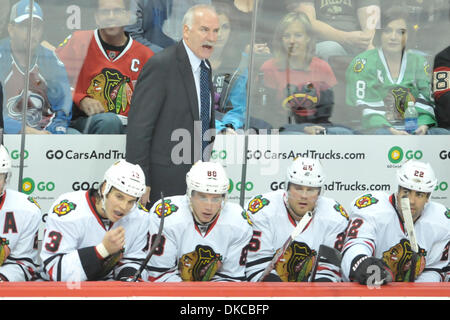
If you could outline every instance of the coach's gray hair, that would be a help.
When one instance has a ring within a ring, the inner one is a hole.
[[[195,12],[199,9],[206,9],[216,13],[214,6],[207,4],[197,4],[197,5],[190,7],[185,14],[182,21],[182,26],[187,25],[189,29],[191,29],[193,24],[194,16]]]

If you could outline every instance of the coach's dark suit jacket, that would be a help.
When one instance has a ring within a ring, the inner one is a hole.
[[[160,192],[163,191],[165,196],[184,194],[186,190],[185,176],[194,162],[201,159],[201,126],[197,96],[193,73],[186,50],[181,41],[154,55],[143,68],[137,81],[133,95],[129,112],[126,142],[126,161],[140,165],[145,172],[147,185],[151,186],[150,200],[152,204],[160,198]],[[210,128],[214,128],[214,111],[211,107],[211,115]],[[211,89],[211,105],[213,102],[213,93]],[[210,88],[213,86],[210,72]],[[180,157],[184,159],[183,163],[178,163]],[[194,121],[198,122],[194,129]],[[184,151],[180,151],[185,146]]]

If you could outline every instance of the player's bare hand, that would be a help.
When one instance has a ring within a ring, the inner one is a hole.
[[[109,254],[113,254],[117,252],[122,249],[125,245],[125,230],[121,225],[120,227],[107,231],[103,238],[102,242]]]
[[[84,97],[80,102],[80,109],[88,116],[90,116],[96,114],[105,112],[103,105],[97,100],[94,99],[89,97]]]

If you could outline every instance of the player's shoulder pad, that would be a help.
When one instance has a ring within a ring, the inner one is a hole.
[[[28,211],[41,211],[41,207],[35,199],[35,198],[30,195],[27,195],[21,192],[19,192],[15,190],[7,189],[6,194],[11,196],[16,199],[17,203],[22,203],[22,209],[24,209]]]
[[[339,202],[335,201],[334,200],[334,205],[331,207],[335,210],[334,211],[338,212],[341,216],[347,220],[349,220],[349,216],[346,210],[345,209]]]
[[[34,205],[35,205],[40,211],[41,207],[34,197],[33,196],[29,196],[28,195],[27,200]]]
[[[222,210],[221,215],[226,223],[238,226],[242,226],[243,218],[251,227],[252,223],[249,216],[246,211],[247,210],[244,210],[240,204],[228,201],[227,201],[224,206]],[[242,219],[237,219],[239,215]]]
[[[259,194],[261,195],[257,195],[250,200],[247,204],[246,208],[245,208],[247,212],[254,215],[255,214],[261,211],[264,207],[268,206],[271,202],[271,201],[267,195],[268,194]]]
[[[137,201],[137,205],[136,206],[138,210],[142,212],[149,213],[150,211],[150,210],[146,208],[146,207],[142,205],[140,201]]]
[[[379,202],[383,200],[382,195],[377,193],[367,193],[358,197],[354,200],[352,205],[354,209],[358,210],[365,209],[378,204]]]
[[[160,218],[162,217],[163,211],[164,213],[164,217],[166,217],[170,216],[179,211],[180,206],[179,201],[179,199],[180,201],[182,196],[174,196],[176,197],[172,197],[164,199],[164,208],[163,205],[162,200],[160,200],[154,204],[152,208],[151,207],[151,212],[152,216],[154,214]]]
[[[51,209],[51,213],[55,214],[59,217],[67,216],[68,215],[76,209],[78,205],[73,200],[68,197],[62,197],[55,203]]]

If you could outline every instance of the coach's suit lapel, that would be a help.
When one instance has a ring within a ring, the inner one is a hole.
[[[192,73],[192,69],[190,63],[187,53],[182,42],[180,41],[177,46],[176,55],[177,53],[177,62],[179,70],[181,74],[185,89],[188,96],[190,109],[194,120],[196,121],[200,119],[199,114],[198,105],[198,101],[195,84],[194,77]]]

